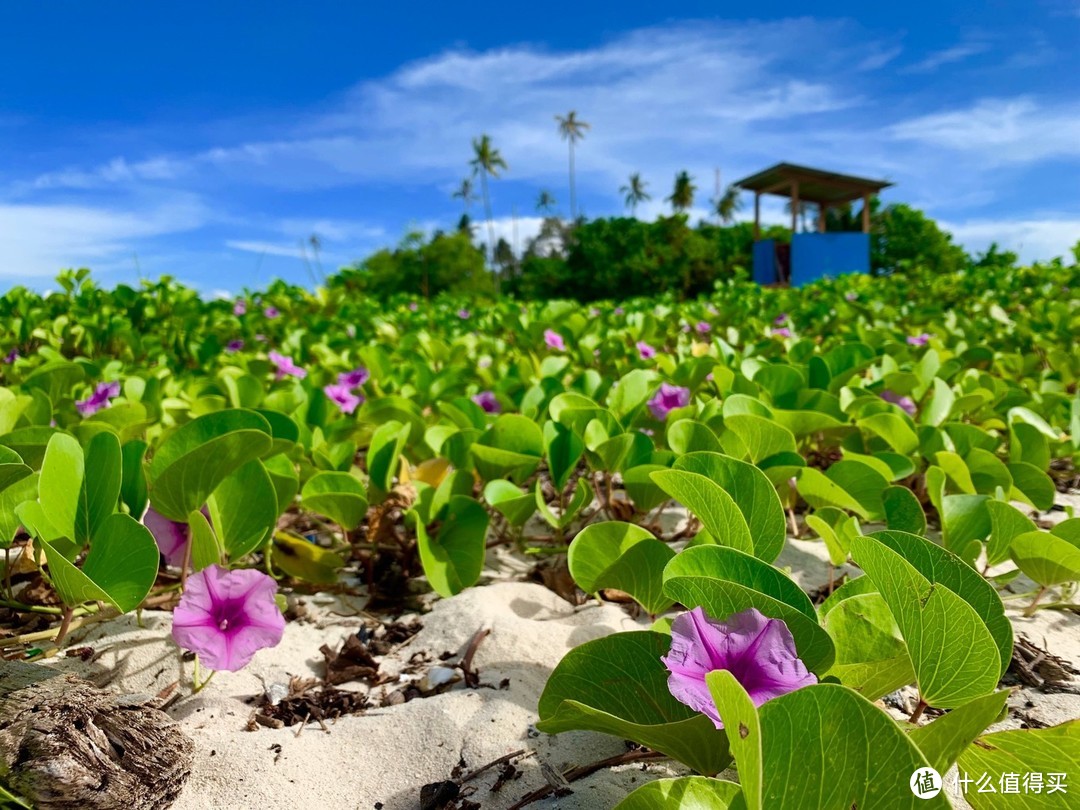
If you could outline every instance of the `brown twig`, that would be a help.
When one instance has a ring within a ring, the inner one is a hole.
[[[481,643],[491,632],[490,628],[480,628],[472,637],[469,642],[463,657],[459,665],[463,673],[464,679],[467,686],[474,688],[479,685],[479,673],[473,669],[472,664],[477,651]]]
[[[470,781],[486,771],[494,767],[514,759],[520,756],[532,756],[536,752],[528,752],[524,749],[520,749],[500,757],[474,770],[457,780],[459,785]]]
[[[575,767],[562,774],[563,778],[568,782],[574,782],[603,769],[633,762],[657,760],[668,758],[665,754],[648,750],[637,750],[614,756],[588,765]],[[557,788],[551,785],[547,785],[528,794],[512,806],[508,810],[519,810],[556,792]]]

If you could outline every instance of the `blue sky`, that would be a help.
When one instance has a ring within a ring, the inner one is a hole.
[[[893,180],[883,199],[922,207],[974,251],[995,240],[1030,260],[1064,254],[1080,239],[1080,83],[1080,1],[852,3],[786,3],[679,3],[677,18],[654,2],[585,2],[429,4],[333,2],[189,3],[55,2],[0,4],[0,288],[19,282],[44,289],[62,266],[90,266],[103,284],[171,274],[210,293],[266,283],[274,275],[307,284],[299,242],[318,233],[327,270],[398,240],[410,228],[453,227],[462,209],[449,195],[467,173],[471,137],[489,132],[510,168],[491,188],[497,229],[509,237],[515,213],[520,241],[537,229],[536,194],[548,188],[567,212],[566,146],[557,133],[553,116],[573,109],[593,126],[577,149],[579,206],[589,216],[622,212],[619,189],[630,172],[641,171],[654,198],[638,216],[657,215],[677,170],[694,174],[704,210],[719,167],[725,184],[781,160]]]

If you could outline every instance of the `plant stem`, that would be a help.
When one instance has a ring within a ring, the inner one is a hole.
[[[196,653],[193,671],[193,684],[192,695],[196,694],[204,688],[210,681],[216,673],[216,670],[211,670],[208,676],[200,682],[200,659]]]
[[[1048,586],[1044,585],[1037,591],[1032,601],[1024,611],[1022,616],[1027,617],[1032,616],[1037,608],[1037,605],[1048,589]]]
[[[69,606],[64,606],[62,614],[62,619],[60,627],[54,640],[54,643],[59,646],[68,633],[72,623],[74,608]]]
[[[909,718],[909,722],[913,724],[917,724],[928,704],[920,697],[919,701]]]

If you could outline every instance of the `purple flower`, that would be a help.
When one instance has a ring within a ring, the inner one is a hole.
[[[774,324],[777,326],[782,326],[788,319],[788,313],[780,313],[774,320]]]
[[[277,370],[276,379],[280,380],[288,375],[296,377],[303,380],[307,374],[306,370],[296,365],[293,361],[291,357],[284,356],[276,352],[269,352],[269,360],[276,366]]]
[[[76,402],[76,408],[82,416],[87,417],[92,415],[108,406],[110,400],[120,394],[120,382],[99,383],[94,392],[87,399]]]
[[[254,337],[257,342],[265,342],[267,341],[267,337],[265,335],[261,334],[256,334]]]
[[[418,306],[417,302],[413,301],[408,304],[408,309],[413,312],[415,312],[418,310]]]
[[[338,385],[344,386],[348,389],[354,389],[363,385],[369,378],[369,373],[367,369],[363,367],[359,367],[351,371],[339,374],[338,379]]]
[[[458,317],[463,320],[468,320],[472,314],[466,309],[462,308],[457,313]]]
[[[774,328],[771,330],[771,334],[776,337],[790,338],[793,335],[790,329],[786,327],[781,327],[779,328]]]
[[[276,646],[282,637],[286,622],[275,602],[277,585],[272,577],[253,569],[229,571],[215,564],[187,578],[186,588],[173,614],[172,637],[179,647],[198,653],[203,664],[214,670],[236,671],[248,664],[259,649]]]
[[[859,296],[855,291],[850,291],[845,294],[845,300],[849,302],[853,302],[857,300]]]
[[[929,341],[932,336],[931,334],[924,332],[922,334],[909,336],[905,339],[909,345],[917,347],[925,346]]]
[[[624,314],[624,310],[623,307],[619,306],[614,309],[613,313],[616,315],[620,316]]]
[[[264,309],[264,316],[269,319],[273,319],[277,318],[280,314],[279,310],[273,306],[269,306]]]
[[[487,413],[495,414],[501,412],[501,407],[494,393],[489,390],[485,390],[476,394],[471,397],[472,401],[480,407]]]
[[[652,414],[658,421],[663,421],[671,410],[687,406],[690,401],[690,390],[684,387],[671,385],[667,383],[662,383],[659,389],[647,403]]]
[[[242,350],[244,346],[244,341],[238,339],[229,342],[225,347],[225,351],[229,353],[234,353]]]
[[[636,347],[642,360],[647,360],[653,358],[657,353],[655,348],[643,341],[637,341]]]
[[[911,416],[915,416],[917,409],[916,404],[910,396],[901,396],[890,390],[885,390],[880,395],[881,399],[897,405]]]
[[[711,331],[711,325],[705,321],[701,321],[697,323],[696,328],[698,332],[703,334],[707,333]]]
[[[354,394],[350,387],[340,383],[325,386],[323,390],[327,397],[333,401],[344,414],[352,414],[356,409],[365,399],[360,395]]]
[[[684,333],[689,333],[691,330],[691,326],[688,324],[684,323],[681,327],[681,331]]]
[[[241,299],[236,301],[233,308],[233,312],[235,316],[241,316],[245,315],[247,310],[247,306],[245,301]]]
[[[189,527],[187,523],[173,521],[165,517],[150,506],[144,516],[142,522],[151,533],[157,543],[160,552],[165,558],[167,564],[173,566],[182,566],[189,537]]]
[[[728,670],[748,693],[756,707],[771,699],[817,682],[816,676],[808,671],[797,655],[792,635],[783,621],[766,617],[754,608],[729,616],[726,622],[712,620],[701,607],[677,616],[671,626],[672,642],[669,654],[661,659],[669,671],[668,689],[678,701],[709,717],[718,729],[724,727],[706,684],[706,675],[717,670]]]
[[[601,312],[598,308],[592,307],[589,311],[590,317],[595,318],[600,316]]]
[[[566,348],[563,337],[558,333],[550,329],[544,331],[544,340],[546,345],[551,348],[558,351],[565,351]]]
[[[6,364],[11,364],[21,357],[17,349],[12,349],[4,358],[3,362]]]

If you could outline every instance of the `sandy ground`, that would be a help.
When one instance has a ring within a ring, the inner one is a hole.
[[[561,771],[626,752],[623,740],[587,732],[551,736],[535,731],[536,705],[548,675],[569,648],[609,633],[647,627],[647,619],[635,620],[620,606],[592,601],[576,608],[542,585],[515,581],[529,564],[503,551],[490,555],[485,585],[434,603],[419,632],[380,662],[382,672],[401,675],[403,681],[420,679],[433,666],[447,668],[459,660],[477,629],[491,629],[474,658],[482,686],[472,689],[458,681],[445,692],[339,719],[324,730],[315,725],[246,730],[257,696],[283,690],[292,676],[319,677],[325,673],[320,645],[336,648],[366,622],[361,601],[325,596],[304,597],[308,616],[288,623],[280,646],[260,652],[246,669],[236,673],[218,672],[201,693],[189,696],[191,669],[169,637],[171,613],[145,611],[141,628],[133,615],[75,630],[70,645],[89,645],[101,654],[90,664],[75,658],[56,658],[50,665],[95,679],[122,693],[156,694],[179,680],[182,698],[168,709],[197,746],[193,772],[176,806],[180,810],[215,808],[296,808],[412,810],[418,807],[422,785],[448,779],[456,765],[465,773],[521,748],[532,755],[516,761],[521,775],[492,793],[497,767],[468,783],[477,789],[470,798],[486,808],[506,808],[545,783],[542,765]],[[642,781],[682,773],[675,764],[638,763],[601,771],[574,783],[572,796],[535,802],[535,808],[611,808]],[[1047,609],[1028,619],[1020,616],[1024,601],[1006,602],[1016,631],[1080,669],[1080,615]],[[1025,687],[1009,699],[1013,711],[1002,727],[1057,723],[1080,717],[1080,695],[1046,694]],[[830,569],[821,542],[792,539],[779,561],[808,592],[827,583]],[[1016,582],[1014,591],[1029,589],[1031,583]],[[678,514],[664,523],[678,523]]]

